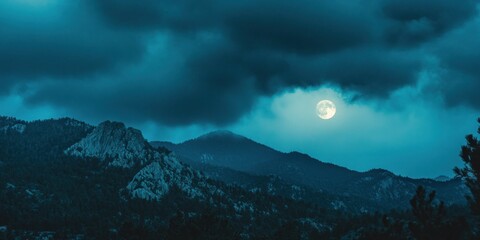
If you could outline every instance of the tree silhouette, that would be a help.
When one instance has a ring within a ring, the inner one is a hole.
[[[400,240],[405,239],[406,234],[404,230],[404,222],[405,221],[389,217],[386,215],[384,215],[381,220],[382,224],[380,227],[373,227],[364,231],[360,233],[359,240],[382,240],[386,239],[393,240]]]
[[[433,191],[428,194],[423,186],[419,186],[417,189],[416,194],[410,201],[413,215],[416,218],[407,225],[414,239],[423,240],[435,240],[446,239],[444,240],[464,239],[468,237],[467,235],[468,225],[464,218],[457,218],[449,219],[443,202],[435,203],[435,191]]]
[[[441,224],[442,221],[446,214],[445,208],[443,202],[442,202],[437,206],[433,204],[435,196],[435,191],[430,192],[427,197],[426,189],[422,186],[419,186],[417,189],[416,194],[410,201],[412,212],[416,220],[409,223],[409,228],[413,236],[417,239],[430,239],[430,236],[433,234],[436,227]]]
[[[467,195],[466,197],[469,203],[473,215],[477,216],[477,230],[480,229],[480,221],[478,221],[480,217],[480,142],[472,133],[466,136],[467,145],[462,146],[460,156],[464,163],[464,167],[460,168],[456,167],[454,171],[456,175],[464,180],[466,185],[469,189],[472,195]],[[480,135],[480,126],[477,131]],[[480,117],[477,120],[480,125]]]

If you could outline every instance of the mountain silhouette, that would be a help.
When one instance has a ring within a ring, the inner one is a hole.
[[[154,146],[162,146],[175,152],[181,160],[208,173],[209,166],[215,166],[259,176],[276,176],[291,184],[303,186],[318,192],[328,192],[332,194],[344,196],[353,196],[374,201],[384,208],[407,207],[409,198],[415,193],[416,186],[421,184],[430,189],[437,190],[437,194],[448,204],[464,204],[465,200],[459,192],[466,192],[466,189],[461,181],[457,179],[441,182],[429,179],[415,179],[398,176],[393,173],[383,169],[375,169],[365,172],[359,172],[329,163],[323,162],[303,153],[297,152],[284,153],[240,135],[226,130],[212,132],[178,144],[167,142],[149,142]],[[220,181],[229,178],[227,174],[215,174]]]

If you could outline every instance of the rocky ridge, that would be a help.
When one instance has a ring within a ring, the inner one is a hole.
[[[69,155],[80,157],[97,157],[103,161],[107,161],[107,165],[115,167],[130,168],[137,164],[143,165],[147,160],[151,160],[158,157],[155,152],[150,151],[148,143],[145,142],[140,131],[132,128],[126,128],[123,123],[106,121],[102,123],[97,127],[86,137],[66,150],[65,152]]]
[[[123,123],[107,121],[100,124],[89,134],[77,143],[68,148],[65,153],[69,155],[84,158],[86,157],[97,158],[104,163],[107,167],[128,168],[133,168],[137,167],[140,169],[126,187],[129,194],[132,198],[138,198],[148,200],[160,200],[173,186],[177,187],[191,197],[203,196],[204,190],[192,185],[193,182],[201,182],[202,177],[200,173],[191,169],[186,165],[179,162],[173,153],[164,152],[149,145],[139,130],[132,128],[127,128]]]
[[[12,118],[5,117],[1,117],[0,122],[0,132],[4,133],[4,134],[10,131],[14,131],[21,134],[22,133],[26,130],[26,122],[20,121],[16,119]]]

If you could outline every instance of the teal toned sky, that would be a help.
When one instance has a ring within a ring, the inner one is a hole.
[[[321,160],[363,171],[372,168],[384,168],[399,174],[415,177],[434,177],[440,175],[452,175],[452,167],[461,163],[458,154],[465,135],[476,130],[476,119],[480,114],[480,47],[480,17],[478,1],[426,0],[413,0],[333,1],[302,0],[294,2],[266,0],[247,1],[193,0],[133,1],[95,0],[5,0],[0,3],[0,114],[28,120],[68,116],[96,124],[104,120],[116,120],[141,129],[149,140],[183,141],[215,129],[228,129],[283,151],[301,151]],[[331,99],[337,106],[337,114],[327,122],[315,116],[315,104],[322,99]]]

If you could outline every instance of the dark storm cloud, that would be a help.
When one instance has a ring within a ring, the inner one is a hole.
[[[144,47],[139,36],[131,35],[107,28],[86,10],[88,10],[84,5],[72,3],[55,5],[55,12],[35,8],[44,6],[29,5],[25,2],[6,1],[0,4],[0,74],[3,78],[0,87],[7,88],[15,82],[40,78],[58,78],[65,79],[89,75],[115,67],[119,63],[132,61],[139,58]]]
[[[269,0],[233,2],[223,1],[194,1],[190,0],[172,1],[152,1],[140,2],[136,1],[92,0],[93,4],[98,7],[98,11],[108,23],[115,27],[137,30],[149,30],[159,28],[165,28],[177,32],[202,31],[206,30],[219,29],[238,43],[246,47],[277,48],[281,50],[299,51],[308,54],[333,51],[341,48],[360,44],[372,38],[372,27],[374,19],[366,8],[354,1],[347,3],[304,0],[294,2]]]
[[[58,83],[42,86],[35,95],[29,97],[29,102],[46,102],[51,101],[64,104],[73,105],[75,109],[87,108],[83,110],[92,114],[108,113],[113,115],[108,118],[119,117],[123,119],[134,118],[158,120],[166,124],[210,123],[222,125],[234,121],[249,111],[258,96],[268,96],[288,87],[295,86],[307,87],[327,83],[335,84],[347,89],[358,90],[373,96],[386,96],[388,92],[402,86],[408,82],[413,83],[420,64],[418,61],[413,61],[407,56],[398,53],[380,54],[378,50],[367,49],[336,54],[321,58],[297,58],[282,54],[274,54],[269,51],[261,52],[256,51],[244,52],[235,49],[228,44],[212,43],[203,43],[196,51],[187,50],[186,61],[182,64],[173,63],[174,68],[180,68],[181,72],[170,75],[154,68],[159,62],[155,62],[152,67],[141,75],[136,72],[114,77],[116,86],[110,89],[101,81],[96,84],[72,84],[63,85]],[[171,66],[167,64],[162,66],[168,69]],[[362,58],[366,54],[369,58]],[[81,96],[73,99],[72,96]]]
[[[29,101],[40,102],[61,102],[76,109],[82,113],[95,116],[100,115],[104,118],[109,119],[118,118],[126,121],[153,120],[169,125],[186,125],[194,122],[200,124],[221,124],[234,121],[246,111],[251,106],[255,95],[249,92],[252,88],[247,88],[238,81],[235,88],[215,94],[216,101],[212,101],[212,94],[210,89],[204,89],[205,86],[178,85],[164,89],[152,83],[147,86],[136,86],[132,88],[128,83],[121,83],[114,91],[106,91],[99,85],[87,86],[73,82],[59,85],[42,86],[41,94],[30,96]]]
[[[403,86],[415,83],[418,73],[422,66],[422,61],[417,58],[418,53],[412,52],[405,52],[373,48],[367,48],[363,49],[355,49],[323,57],[309,69],[303,70],[303,74],[306,74],[317,71],[317,78],[338,85],[344,89],[358,91],[368,96],[374,96],[387,97],[390,92]],[[308,66],[308,61],[301,65]],[[297,69],[301,69],[300,65]],[[301,76],[305,78],[309,76]]]
[[[208,26],[219,20],[218,15],[222,4],[211,0],[200,1],[188,0],[169,0],[157,1],[153,0],[141,1],[126,0],[122,1],[112,0],[89,0],[103,19],[108,23],[115,27],[122,28],[127,28],[133,31],[137,31],[154,30],[160,28],[167,28],[176,31],[182,31],[197,30]]]
[[[273,59],[264,59],[270,55],[258,56],[249,56],[241,54],[223,41],[216,41],[196,39],[196,46],[194,50],[187,48],[173,52],[180,55],[180,59],[170,62],[171,58],[163,59],[155,59],[148,63],[146,67],[108,76],[115,79],[114,88],[111,80],[102,76],[97,80],[87,85],[79,82],[60,83],[56,82],[35,86],[36,91],[28,97],[28,103],[62,103],[92,114],[108,113],[109,118],[119,117],[125,119],[135,118],[156,120],[166,124],[173,125],[196,123],[204,123],[225,124],[236,120],[251,108],[257,96],[266,90],[259,86],[261,81],[255,79],[254,74],[267,78],[274,72],[279,71],[279,67],[275,66],[255,69],[259,61],[275,62]],[[177,42],[175,44],[185,45]]]
[[[432,51],[438,59],[439,69],[438,73],[440,80],[437,84],[437,88],[444,93],[446,103],[450,105],[466,104],[480,109],[480,96],[479,92],[480,86],[480,50],[479,46],[480,32],[480,16],[473,21],[468,23],[462,28],[452,32],[450,34],[433,45]]]
[[[356,1],[350,1],[348,4],[340,1],[316,1],[310,0],[294,1],[279,1],[268,0],[264,1],[255,1],[237,4],[230,10],[226,20],[229,25],[226,31],[235,40],[249,48],[256,47],[269,48],[305,54],[315,54],[334,51],[364,44],[368,41],[373,39],[374,29],[374,19],[365,8]]]
[[[386,40],[392,44],[405,45],[413,45],[427,41],[444,33],[453,28],[457,27],[474,16],[477,11],[476,6],[479,2],[475,0],[467,0],[460,2],[448,0],[430,1],[432,0],[385,0],[381,5],[381,9],[383,13],[388,19],[385,32]]]
[[[62,11],[68,13],[59,18],[49,15],[50,20],[36,23],[42,16],[24,18],[20,21],[4,18],[7,27],[0,30],[7,38],[1,39],[0,74],[11,79],[5,86],[12,86],[21,80],[29,88],[24,96],[29,104],[45,103],[67,108],[76,113],[100,118],[128,118],[134,121],[154,120],[169,125],[185,125],[195,123],[227,124],[235,121],[249,111],[259,96],[270,96],[292,87],[313,87],[329,84],[357,92],[360,96],[368,98],[388,97],[389,93],[404,86],[415,84],[421,71],[428,70],[424,63],[427,56],[439,58],[449,75],[454,73],[465,82],[450,92],[438,87],[449,102],[462,103],[466,101],[455,101],[453,96],[465,86],[475,86],[479,74],[474,67],[468,67],[476,57],[466,56],[453,47],[448,52],[437,51],[442,39],[451,39],[451,44],[461,44],[460,40],[450,34],[472,20],[476,14],[475,1],[468,0],[456,5],[451,1],[410,1],[380,0],[367,3],[363,1],[322,1],[304,0],[292,2],[267,0],[234,2],[228,1],[145,1],[140,3],[136,1],[91,0],[72,5],[62,4]],[[439,87],[446,84],[444,77],[438,77]],[[476,101],[476,96],[465,95],[470,103]],[[468,62],[459,66],[457,60]]]
[[[57,28],[53,29],[44,29],[40,32],[33,31],[23,32],[17,32],[13,31],[6,32],[2,31],[1,36],[7,36],[0,39],[0,73],[4,75],[23,77],[66,77],[87,75],[92,73],[110,68],[123,61],[134,59],[138,57],[141,47],[135,39],[131,39],[127,36],[120,36],[114,33],[105,32],[101,29],[96,30],[62,29]]]

